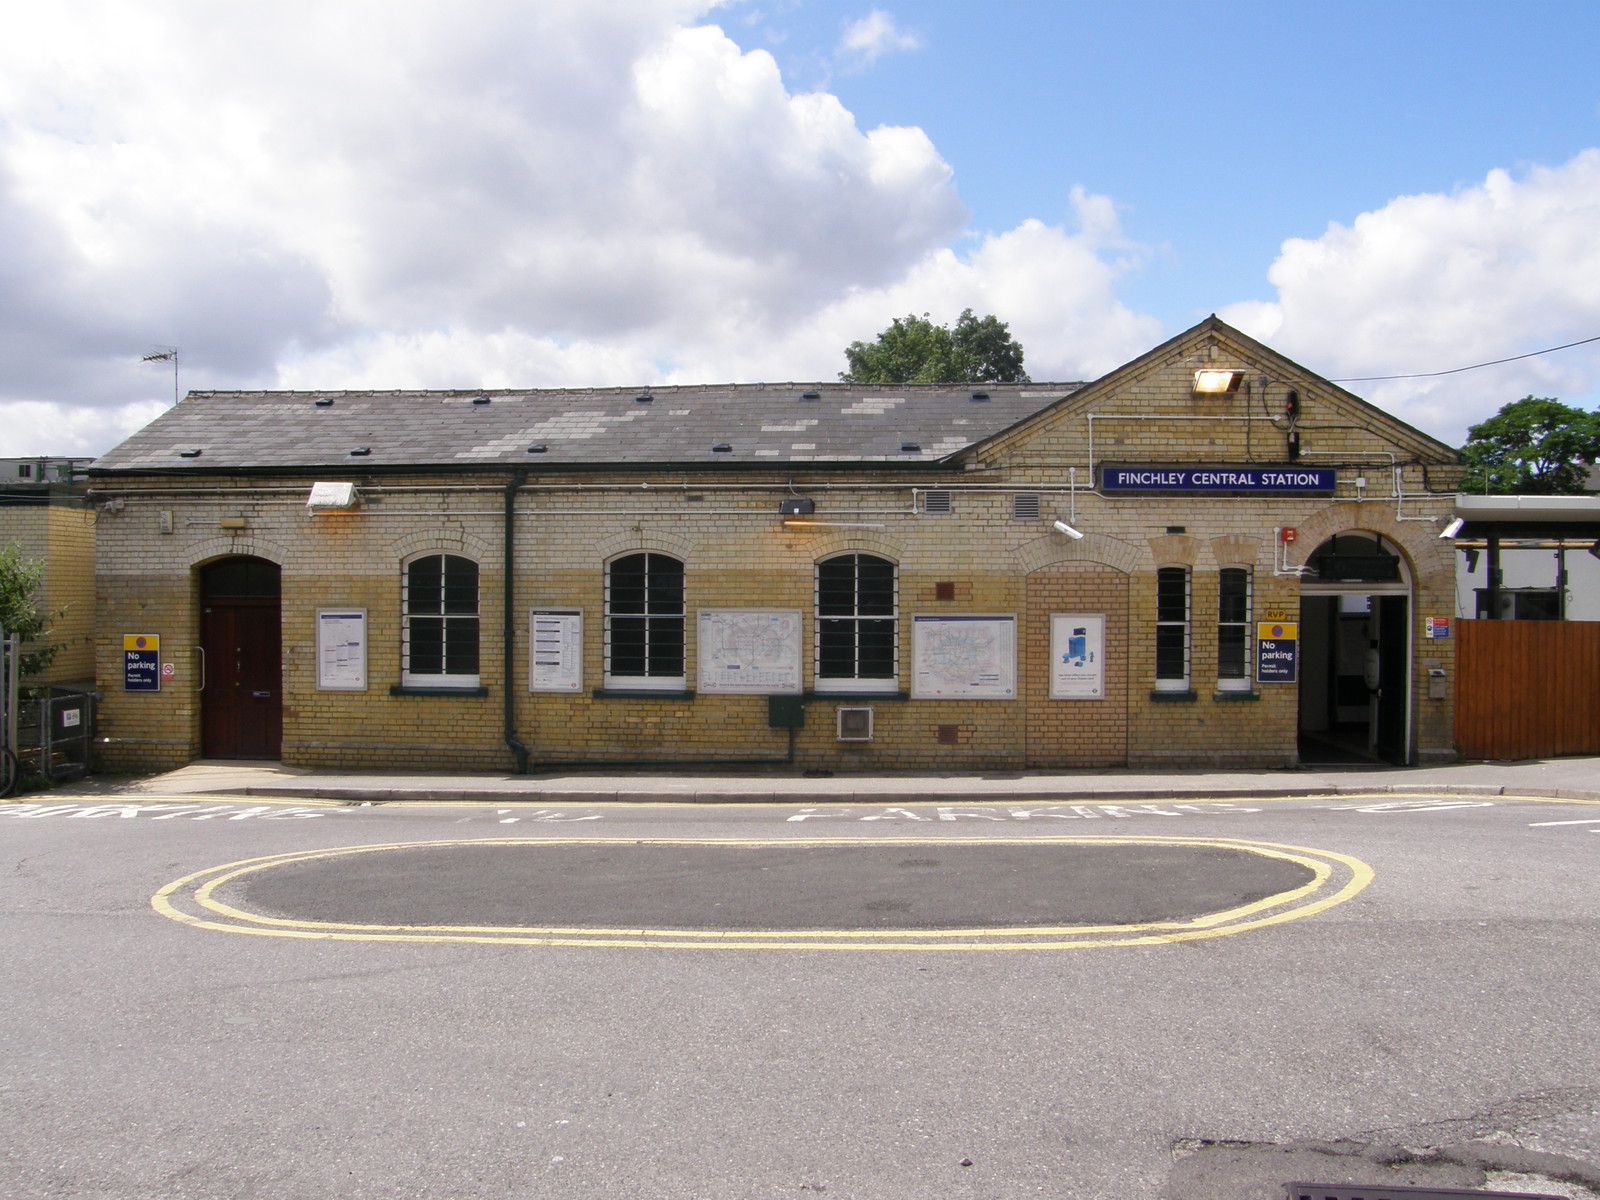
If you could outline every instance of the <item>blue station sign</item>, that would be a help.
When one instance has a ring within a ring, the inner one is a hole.
[[[1106,465],[1101,467],[1100,491],[1113,494],[1240,494],[1285,495],[1330,494],[1336,489],[1337,471],[1332,469],[1285,465],[1216,466]]]

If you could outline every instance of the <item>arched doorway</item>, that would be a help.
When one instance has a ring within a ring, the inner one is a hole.
[[[201,613],[200,646],[202,650],[200,693],[202,755],[215,758],[278,759],[282,749],[282,682],[280,572],[277,565],[262,559],[242,556],[219,560],[201,568],[198,574]]]
[[[1353,531],[1332,536],[1312,553],[1301,581],[1299,703],[1299,755],[1302,765],[1337,765],[1379,760],[1405,766],[1410,760],[1410,576],[1404,557],[1393,543],[1371,531]]]

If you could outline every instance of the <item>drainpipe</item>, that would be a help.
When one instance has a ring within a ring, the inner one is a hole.
[[[513,677],[514,641],[515,555],[514,508],[516,492],[527,482],[528,471],[518,469],[505,486],[503,525],[503,718],[504,742],[516,756],[516,773],[526,775],[529,770],[530,750],[515,736]]]

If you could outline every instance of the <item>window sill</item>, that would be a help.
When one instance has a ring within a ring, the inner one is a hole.
[[[1179,691],[1167,691],[1157,690],[1149,693],[1150,701],[1158,703],[1191,703],[1197,701],[1197,695],[1193,690]]]
[[[689,701],[695,698],[696,692],[685,689],[632,689],[609,687],[595,688],[591,693],[593,699],[631,699],[681,701]]]
[[[1218,690],[1213,695],[1213,700],[1217,702],[1254,702],[1259,701],[1263,698],[1259,692],[1247,690]]]
[[[389,690],[390,696],[438,696],[461,697],[487,697],[490,691],[485,687],[451,687],[408,685],[392,685]]]
[[[892,689],[879,691],[841,690],[840,691],[820,690],[808,691],[802,694],[802,699],[830,702],[844,702],[861,701],[888,702],[905,701],[909,699],[909,693]]]

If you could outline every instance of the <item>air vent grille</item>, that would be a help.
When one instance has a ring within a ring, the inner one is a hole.
[[[1013,495],[1012,512],[1013,519],[1021,521],[1040,520],[1040,497],[1036,494],[1024,493]]]

